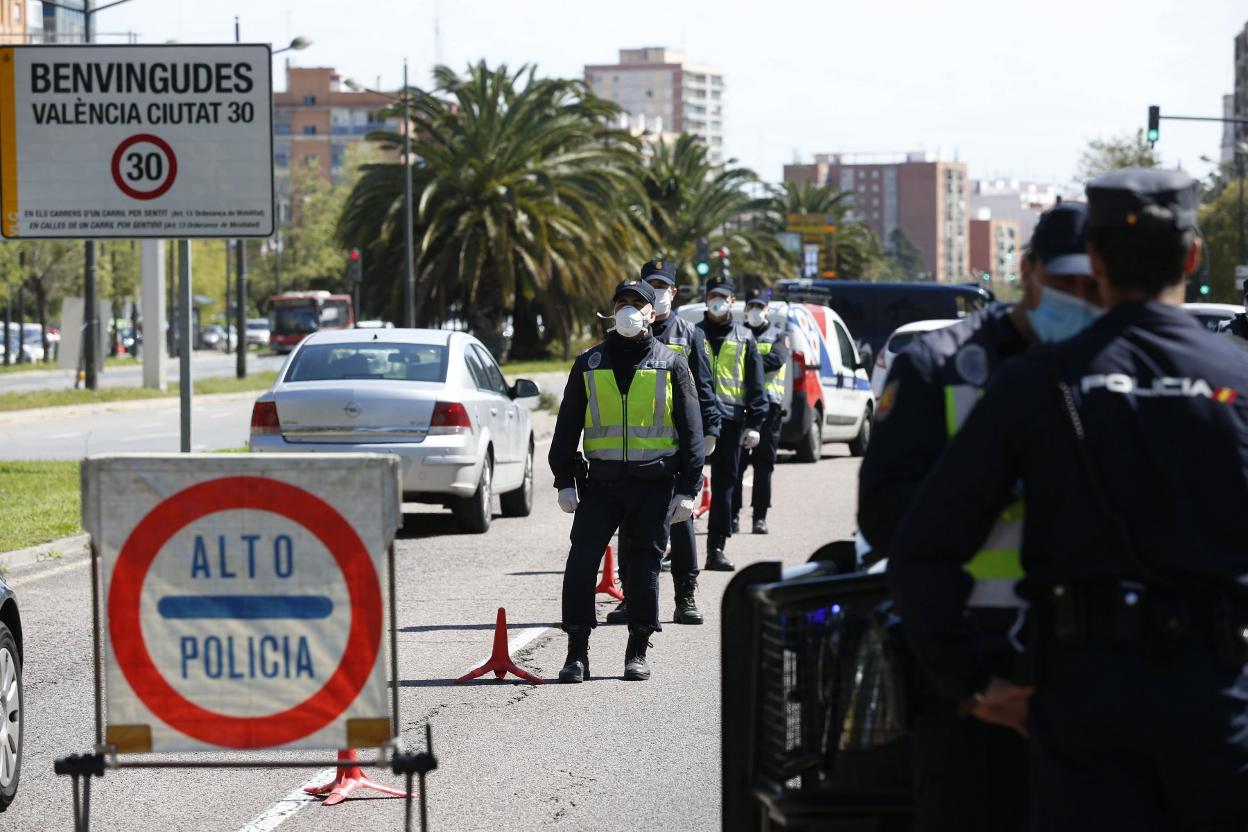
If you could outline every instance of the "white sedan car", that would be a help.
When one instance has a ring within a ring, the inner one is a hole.
[[[871,379],[873,390],[877,400],[882,396],[888,373],[898,353],[907,346],[926,333],[958,323],[958,319],[933,319],[908,323],[896,329],[889,337],[876,358],[876,367]]]
[[[463,332],[419,329],[359,330],[323,330],[307,337],[293,350],[272,387],[253,405],[249,449],[255,453],[376,452],[396,454],[400,459],[404,500],[441,504],[450,508],[465,531],[483,533],[490,527],[493,495],[499,495],[504,516],[527,516],[531,511],[533,495],[534,440],[528,405],[540,394],[536,383],[522,378],[509,386],[493,357],[477,339]]]

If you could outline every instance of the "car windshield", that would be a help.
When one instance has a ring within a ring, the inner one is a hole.
[[[276,306],[273,311],[273,329],[284,334],[306,334],[316,331],[318,327],[317,312],[315,306],[308,304],[296,306]]]
[[[444,382],[447,374],[447,347],[437,344],[403,344],[375,342],[356,344],[315,344],[303,346],[295,356],[285,376],[284,382],[330,381],[356,379],[380,379],[404,381]]]
[[[249,322],[247,325],[247,329],[252,330],[266,330],[270,327],[267,322]]]
[[[912,343],[919,337],[925,333],[912,330],[911,332],[898,333],[893,335],[888,342],[888,347],[889,351],[896,353],[900,351]]]

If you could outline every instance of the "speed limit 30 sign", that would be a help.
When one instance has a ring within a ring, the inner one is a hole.
[[[7,238],[118,238],[261,237],[273,234],[273,187],[271,51],[267,45],[230,45],[184,46],[25,46],[0,48],[0,233]]]

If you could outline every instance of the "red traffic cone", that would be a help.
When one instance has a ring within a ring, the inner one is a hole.
[[[603,575],[595,591],[596,594],[600,593],[607,594],[619,601],[623,601],[625,596],[617,584],[615,570],[615,559],[612,547],[608,545],[605,552]]]
[[[457,684],[480,677],[492,671],[496,674],[496,678],[501,679],[509,672],[518,677],[535,684],[542,684],[543,680],[516,665],[510,656],[508,645],[505,608],[498,607],[492,653],[485,663],[456,680]]]
[[[336,805],[346,800],[358,789],[370,789],[388,795],[398,797],[408,797],[407,791],[382,785],[368,778],[358,764],[358,753],[353,749],[338,751],[338,760],[350,765],[338,765],[333,781],[321,786],[305,787],[304,792],[313,795],[326,795],[322,805],[327,806]]]
[[[711,501],[710,476],[706,474],[703,486],[700,503],[698,507],[693,513],[692,518],[697,519],[709,512]]]

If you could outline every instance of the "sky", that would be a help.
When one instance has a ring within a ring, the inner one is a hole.
[[[972,179],[1004,177],[1069,184],[1087,141],[1144,128],[1149,104],[1159,105],[1163,115],[1221,116],[1222,96],[1233,91],[1233,37],[1248,24],[1248,2],[1237,0],[1043,0],[892,0],[773,2],[686,0],[476,0],[248,0],[134,0],[98,14],[99,33],[134,32],[145,43],[233,41],[235,15],[239,15],[243,41],[285,44],[298,34],[313,39],[312,47],[275,58],[275,84],[281,89],[283,60],[302,66],[330,66],[364,83],[398,87],[405,56],[415,85],[428,83],[432,66],[440,62],[459,69],[480,59],[509,65],[536,64],[541,74],[580,78],[584,64],[615,62],[618,48],[670,46],[725,73],[725,152],[769,181],[780,181],[784,164],[827,152],[897,153],[921,149],[967,163]],[[1202,176],[1213,167],[1199,157],[1218,158],[1222,125],[1163,121],[1158,146],[1165,164]]]

